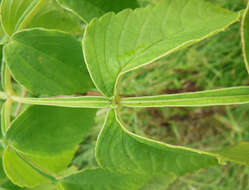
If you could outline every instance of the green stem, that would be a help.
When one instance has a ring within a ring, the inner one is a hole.
[[[11,109],[13,101],[11,98],[11,96],[15,94],[13,90],[11,80],[11,75],[8,66],[3,62],[4,63],[3,77],[3,87],[5,91],[5,93],[3,92],[1,92],[1,98],[7,99],[6,100],[6,101],[2,108],[2,112],[1,113],[2,117],[1,119],[2,129],[2,133],[4,137],[6,132],[10,126],[11,120]]]
[[[7,99],[7,94],[4,92],[0,91],[0,99],[5,100]]]
[[[19,112],[20,112],[22,107],[22,103],[19,102],[16,108],[15,115],[15,117],[18,116]],[[21,97],[24,98],[27,92],[28,91],[24,88],[22,88],[22,90]]]
[[[124,75],[120,75],[117,79],[117,80],[115,84],[114,91],[114,95],[112,105],[114,108],[117,107],[121,106],[120,105],[120,98],[121,100],[120,95],[120,90],[121,80],[123,76]]]
[[[11,79],[11,75],[9,69],[7,65],[5,65],[4,76],[4,86],[7,96],[11,96],[15,94],[13,89],[12,86]]]
[[[56,98],[58,97],[52,98],[29,98],[13,96],[11,97],[13,101],[26,104],[39,105],[57,106],[62,107],[69,107],[88,108],[103,108],[107,107],[111,104],[110,100],[104,97],[92,96],[72,97],[64,97]]]
[[[7,131],[10,126],[11,120],[11,110],[12,102],[14,102],[10,99],[7,99],[7,100],[3,106],[2,108],[1,115],[2,115],[1,122],[1,127],[3,136],[5,136],[5,135]]]
[[[189,93],[173,94],[154,96],[137,97],[129,98],[122,98],[120,102],[122,106],[131,107],[199,107],[219,105],[228,105],[249,104],[249,87],[245,86],[240,87],[226,88],[225,89],[211,90]]]

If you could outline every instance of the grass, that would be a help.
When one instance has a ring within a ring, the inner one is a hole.
[[[240,37],[240,28],[239,24],[235,24],[228,30],[198,44],[182,50],[145,67],[127,74],[122,81],[122,95],[131,95],[135,96],[185,92],[243,85],[249,85],[249,78],[244,65],[242,55]],[[226,146],[233,145],[242,140],[249,141],[249,108],[247,104],[240,106],[224,106],[205,108],[170,108],[122,109],[122,118],[127,124],[129,129],[135,133],[168,143],[187,146],[210,151],[215,151],[220,150]],[[202,170],[194,174],[182,177],[177,180],[170,186],[169,190],[249,190],[249,168],[234,164],[228,163],[223,166]],[[91,167],[97,166],[94,157],[94,151],[97,135],[101,127],[104,120],[105,110],[101,110],[98,114],[96,122],[97,126],[82,145],[73,163],[80,168]],[[245,0],[230,1],[228,0],[209,0],[212,2],[233,10],[239,10],[245,8]]]

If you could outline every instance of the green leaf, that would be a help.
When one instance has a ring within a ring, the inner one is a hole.
[[[77,33],[81,32],[81,27],[79,21],[77,17],[64,10],[57,4],[55,0],[3,0],[2,11],[2,17],[3,25],[8,35],[11,36],[15,32],[25,28],[40,27],[51,29],[57,29],[70,32]]]
[[[69,12],[60,7],[55,0],[50,0],[40,8],[40,9],[33,17],[30,22],[29,22],[25,28],[29,28],[40,27],[50,29],[56,29],[64,31],[73,33],[76,34],[84,32],[81,28],[80,21],[79,23],[78,17],[77,17],[73,15]]]
[[[196,171],[200,169],[218,165],[218,161],[212,154],[208,154],[201,151],[191,149],[183,147],[169,145],[158,142],[137,136],[127,131],[115,115],[114,111],[110,110],[103,129],[98,139],[96,150],[96,158],[98,162],[103,168],[122,173],[128,173],[154,175],[164,175],[173,174],[177,176]]]
[[[124,127],[114,110],[110,110],[107,116],[106,121],[101,133],[98,138],[96,150],[96,159],[101,167],[115,172],[124,173],[128,173],[150,175],[156,176],[161,175],[161,176],[171,174],[178,176],[193,172],[203,168],[206,168],[222,164],[226,161],[230,161],[246,165],[249,165],[248,155],[249,143],[245,142],[231,148],[225,149],[218,153],[206,152],[185,147],[177,146],[166,144],[138,136],[128,131]]]
[[[52,30],[32,29],[31,30],[27,30],[17,33],[12,37],[10,42],[4,47],[4,56],[10,70],[16,80],[26,88],[34,93],[49,95],[63,95],[77,93],[83,93],[94,87],[87,70],[85,66],[80,42],[72,36],[65,33]]]
[[[55,184],[44,184],[42,185],[41,185],[37,187],[30,189],[27,190],[57,190],[57,188]]]
[[[59,156],[55,157],[56,156],[52,156],[45,158],[37,157],[33,156],[29,156],[22,154],[19,153],[23,158],[37,168],[38,168],[45,173],[51,173],[49,172],[57,173],[65,169],[70,162],[76,150],[74,150],[65,153]],[[0,189],[2,187],[7,190],[21,189],[10,183],[8,179],[6,177],[2,167],[2,163],[1,161],[0,174]],[[35,188],[32,190],[49,190],[56,189],[56,186],[54,185],[43,185]],[[32,169],[30,170],[33,172],[34,172]],[[57,177],[61,177],[59,176],[57,175]],[[22,163],[24,162],[22,161],[21,161]]]
[[[49,180],[43,176],[26,163],[18,156],[14,150],[9,147],[4,151],[3,160],[3,164],[5,172],[9,179],[15,184],[22,187],[34,187],[43,183],[45,183]]]
[[[118,12],[126,8],[136,8],[139,6],[137,0],[114,0],[116,1],[110,0],[94,0],[96,1],[88,0],[57,0],[62,6],[63,7],[71,11],[78,16],[85,22],[87,23],[91,21],[94,17],[99,17],[103,15],[108,12]]]
[[[242,45],[244,59],[247,71],[249,72],[249,1],[245,12],[242,19],[241,29]]]
[[[13,96],[12,99],[17,102],[21,103],[39,105],[48,105],[52,106],[69,107],[88,108],[104,108],[110,105],[110,100],[104,97],[91,96],[73,97],[69,97],[41,98],[27,98],[17,97]]]
[[[83,139],[94,124],[94,118],[96,114],[96,109],[90,109],[68,108],[45,106],[31,106],[18,117],[12,124],[6,135],[7,141],[18,150],[23,153],[42,157],[55,156],[67,151],[73,150]]]
[[[121,99],[121,104],[125,106],[132,107],[194,107],[205,106],[224,105],[245,104],[249,103],[249,87],[245,87],[241,87],[225,88],[226,89],[211,90],[189,93],[171,94],[167,95],[151,96],[140,97],[130,98],[125,98]]]
[[[6,33],[10,36],[20,28],[20,27],[28,18],[32,12],[33,11],[40,6],[46,1],[42,0],[3,0],[1,3],[1,12],[2,24]]]
[[[101,169],[102,168],[98,168],[96,169],[89,169],[75,174],[61,180],[59,187],[60,190],[114,190],[137,190],[141,187],[142,187],[148,178],[148,177],[136,175],[134,174],[125,174],[113,173],[107,170]]]
[[[3,169],[2,160],[2,155],[1,153],[0,164],[0,184],[1,184],[6,180],[6,176]]]
[[[23,157],[23,158],[38,168],[45,173],[46,173],[52,176],[60,177],[59,173],[66,169],[71,162],[78,148],[79,147],[76,147],[72,150],[67,151],[55,156],[49,155],[51,156],[44,157],[32,155],[33,156],[29,155],[22,154],[20,153]]]
[[[110,97],[117,93],[120,76],[127,72],[150,63],[181,48],[198,42],[219,32],[223,31],[230,25],[239,20],[240,14],[229,11],[215,6],[202,0],[163,0],[161,3],[132,11],[133,10],[125,10],[117,14],[109,13],[99,19],[94,19],[87,27],[83,41],[83,49],[87,65],[90,73],[98,89],[105,95]]]
[[[3,45],[8,39],[8,35],[6,34],[2,25],[2,22],[0,18],[0,43],[2,47]],[[2,61],[2,58],[1,59]]]
[[[172,175],[168,175],[167,177],[163,176],[157,176],[153,177],[140,189],[138,190],[166,190],[166,188],[176,180],[176,176]]]
[[[220,158],[222,161],[222,159],[233,162],[249,166],[249,142],[241,142],[231,147],[225,149],[217,153],[221,156]]]
[[[2,184],[1,183],[0,189],[2,186],[3,190],[23,190],[23,188],[17,186],[12,183],[8,180],[6,180],[6,182]]]

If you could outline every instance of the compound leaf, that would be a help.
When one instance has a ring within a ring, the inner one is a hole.
[[[136,9],[135,11],[129,10],[125,10],[117,14],[109,13],[98,19],[94,19],[87,27],[83,41],[83,49],[87,65],[90,73],[98,89],[106,96],[111,97],[115,92],[121,75],[129,71],[150,63],[183,47],[197,42],[224,30],[233,23],[239,20],[240,13],[231,12],[213,5],[202,0],[164,0],[156,5],[152,5],[145,8]]]
[[[4,47],[4,56],[10,70],[16,80],[26,88],[34,93],[48,95],[64,95],[78,93],[84,93],[94,86],[93,85],[85,65],[82,53],[81,44],[77,39],[70,35],[65,33],[52,30],[34,29],[30,29],[17,33],[12,37],[10,42]]]
[[[243,16],[241,30],[242,42],[243,54],[247,70],[249,73],[249,1],[245,12]]]
[[[1,12],[2,24],[6,33],[10,36],[16,31],[17,31],[20,26],[27,17],[33,11],[35,7],[39,5],[40,2],[42,2],[42,0],[3,0],[1,3]]]
[[[103,15],[108,12],[118,12],[126,8],[136,8],[139,6],[137,0],[114,0],[116,1],[110,0],[94,0],[96,1],[88,0],[57,0],[62,6],[63,7],[71,11],[78,16],[85,22],[87,23],[91,21],[94,17],[99,17]]]
[[[74,150],[77,145],[82,141],[84,137],[93,125],[96,113],[96,109],[86,109],[57,107],[47,106],[31,106],[18,117],[12,124],[6,135],[7,141],[19,151],[24,153],[36,156],[46,157],[51,156],[55,156],[67,151]]]
[[[9,147],[7,147],[4,152],[3,159],[3,164],[5,172],[8,178],[15,184],[22,187],[34,187],[43,183],[46,183],[49,179],[43,176],[26,163],[16,154],[15,150],[14,150]]]

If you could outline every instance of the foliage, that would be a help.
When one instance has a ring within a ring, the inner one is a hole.
[[[1,171],[1,186],[6,189],[30,188],[43,189],[78,190],[83,189],[128,190],[164,189],[178,177],[201,169],[215,166],[228,161],[249,166],[249,142],[241,142],[236,145],[215,152],[211,152],[159,142],[133,133],[126,128],[126,124],[121,119],[120,111],[121,107],[198,107],[220,105],[249,104],[249,87],[243,86],[189,93],[135,97],[123,97],[120,93],[121,88],[120,81],[125,74],[155,61],[176,51],[194,44],[225,30],[232,25],[242,19],[242,39],[246,66],[248,57],[248,7],[242,16],[243,11],[234,12],[214,5],[203,0],[163,0],[145,7],[137,8],[141,3],[134,1],[97,1],[93,3],[88,0],[37,0],[33,1],[21,0],[2,0],[1,4],[2,42],[3,49],[2,72],[2,86],[4,91],[0,93],[1,99],[5,100],[1,110],[2,148],[1,153],[4,172]],[[79,170],[69,166],[79,145],[92,128],[97,108],[108,109],[103,127],[98,136],[95,152],[98,168]],[[84,96],[90,90],[99,92],[102,96]],[[21,84],[28,91],[28,95],[18,93]],[[31,105],[18,114],[21,104]],[[12,109],[17,104],[17,114],[12,118]],[[8,179],[15,185],[5,185],[10,183]]]

